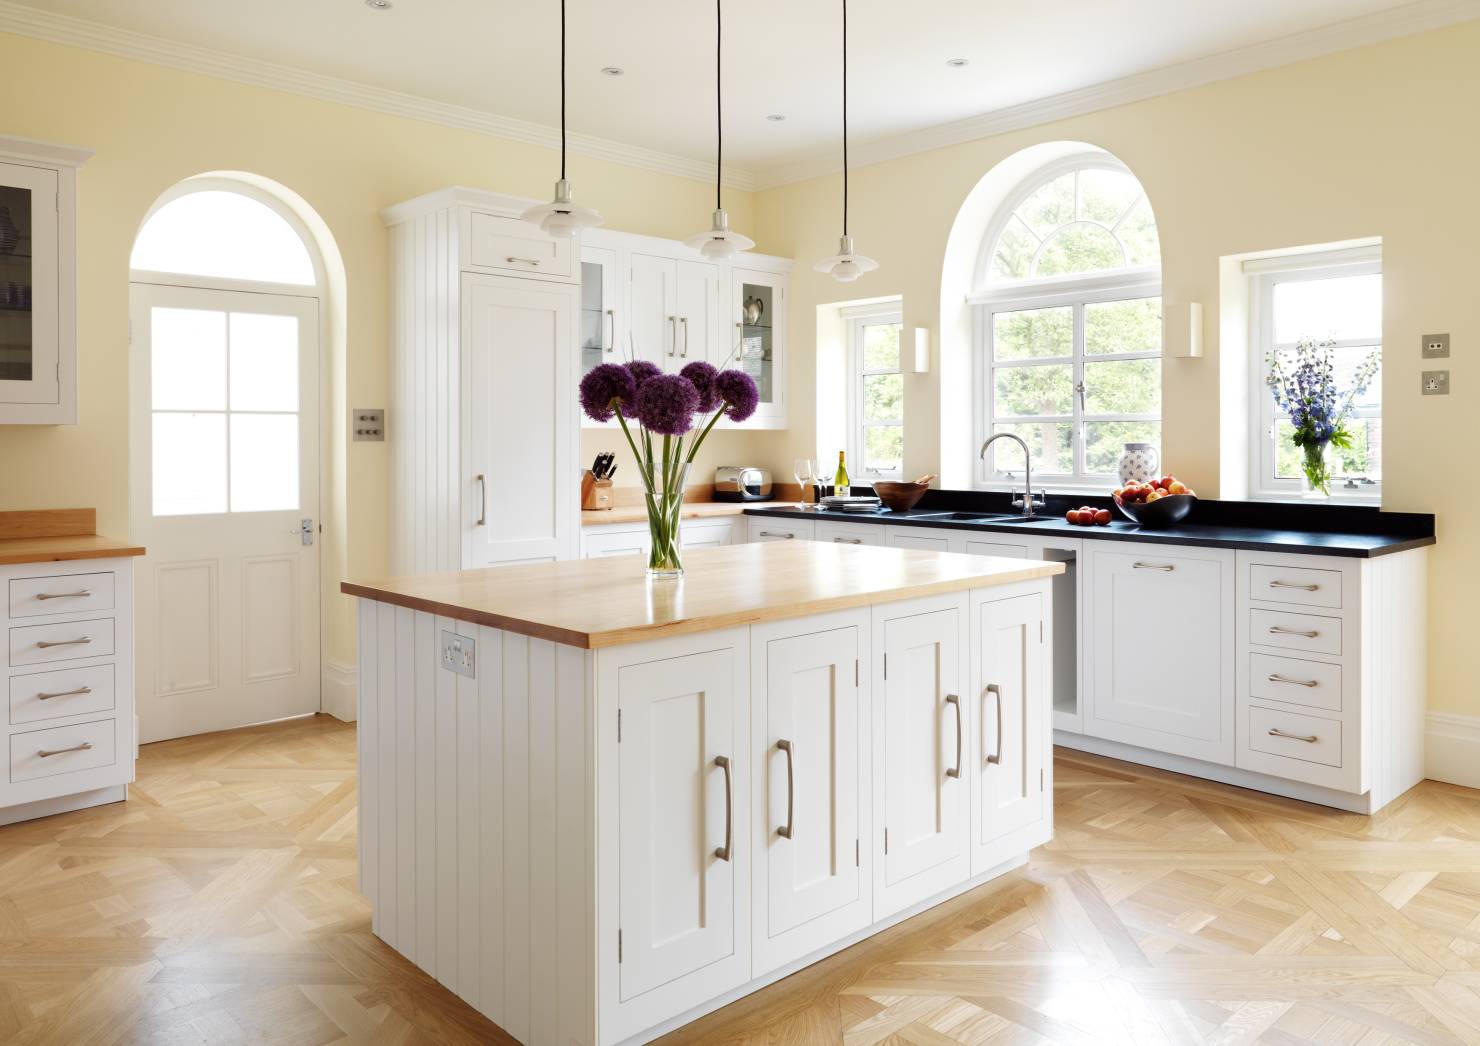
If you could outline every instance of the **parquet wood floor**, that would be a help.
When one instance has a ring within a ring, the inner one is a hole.
[[[1056,755],[1057,836],[1026,868],[879,935],[670,1035],[662,1042],[751,1046],[822,1043],[871,1044],[1291,1044],[1480,1043],[1480,792],[1427,782],[1371,820],[1061,750]],[[128,803],[0,828],[0,1042],[22,1044],[507,1043],[507,1037],[369,934],[369,908],[355,888],[354,727],[321,717],[146,746]]]

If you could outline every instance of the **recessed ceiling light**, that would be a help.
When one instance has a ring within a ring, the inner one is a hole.
[[[600,70],[603,75],[610,77],[619,77],[623,76],[625,71],[622,67],[608,66]]]
[[[393,7],[391,0],[365,0],[366,6],[376,10],[387,10]]]
[[[969,59],[965,58],[958,57],[949,59],[945,62],[949,67],[958,68],[966,66],[969,64]]]
[[[785,114],[777,113],[771,113],[766,116],[767,121],[775,123],[784,122],[787,118]]]

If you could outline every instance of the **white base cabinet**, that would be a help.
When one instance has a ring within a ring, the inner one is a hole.
[[[1048,783],[1050,586],[1043,580],[589,651],[363,599],[359,603],[360,874],[378,936],[524,1043],[640,1043],[1015,866],[1052,834]],[[474,676],[455,674],[437,656],[444,630],[472,642]]]

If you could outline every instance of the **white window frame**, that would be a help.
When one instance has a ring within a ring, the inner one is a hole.
[[[1276,423],[1287,416],[1277,411],[1267,383],[1269,350],[1274,346],[1274,288],[1278,283],[1310,281],[1382,273],[1381,245],[1249,259],[1242,267],[1249,282],[1250,358],[1251,395],[1258,406],[1257,424],[1250,427],[1250,489],[1253,497],[1260,500],[1290,500],[1303,498],[1305,486],[1300,478],[1283,478],[1276,476],[1277,454],[1274,436]],[[1331,503],[1381,504],[1381,482],[1371,481],[1351,490],[1342,483],[1333,484]],[[1378,330],[1376,341],[1369,338],[1337,340],[1336,348],[1382,348],[1382,331]],[[1352,418],[1382,418],[1382,407],[1354,409]]]
[[[876,479],[901,479],[903,468],[889,470],[868,468],[866,429],[871,428],[904,428],[903,405],[899,420],[882,422],[864,420],[864,387],[866,377],[874,375],[903,374],[902,362],[905,349],[901,303],[896,301],[848,307],[839,310],[847,325],[847,352],[849,381],[847,450],[854,469],[850,470],[854,481],[866,483]],[[864,330],[868,325],[900,325],[900,359],[893,368],[866,368],[863,347]]]

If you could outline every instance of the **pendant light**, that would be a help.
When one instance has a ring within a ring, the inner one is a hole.
[[[561,94],[561,162],[560,179],[556,182],[554,200],[550,203],[531,207],[523,213],[522,219],[539,225],[549,235],[562,237],[571,236],[583,229],[601,225],[604,219],[594,210],[572,204],[571,184],[566,177],[566,1],[561,0],[560,14],[561,36],[560,86]]]
[[[842,0],[842,28],[843,50],[842,58],[843,90],[843,233],[840,239],[838,253],[817,263],[813,269],[832,276],[840,282],[853,282],[863,274],[878,269],[878,263],[871,258],[855,253],[853,237],[848,233],[848,142],[847,119],[847,0]]]
[[[730,229],[727,214],[722,205],[722,144],[721,15],[721,0],[716,0],[716,106],[717,128],[716,179],[716,208],[712,216],[712,225],[708,231],[688,238],[685,242],[687,246],[696,249],[706,258],[716,260],[729,258],[738,251],[746,250],[754,246],[754,241]]]

